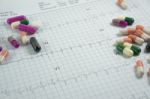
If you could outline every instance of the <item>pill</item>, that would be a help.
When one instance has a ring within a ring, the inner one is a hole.
[[[128,24],[128,25],[132,25],[134,22],[134,18],[123,16],[119,16],[118,19],[126,21]]]
[[[129,49],[129,48],[124,46],[122,43],[118,43],[116,46],[116,50],[120,53],[122,53],[125,57],[129,57],[133,56],[133,51]]]
[[[29,25],[19,24],[18,28],[21,32],[22,31],[29,33],[27,34],[30,35],[34,34],[37,30],[37,28],[33,26]]]
[[[114,19],[113,18],[112,23],[117,26],[124,27],[128,26],[128,23],[125,21],[118,19]]]
[[[13,47],[18,48],[19,48],[20,44],[13,36],[10,36],[9,35],[8,40]]]
[[[142,45],[144,42],[145,41],[141,38],[135,35],[128,35],[128,38],[133,39],[131,40],[137,44]]]
[[[7,23],[10,24],[17,21],[25,20],[26,18],[26,16],[22,15],[13,17],[7,19]]]
[[[148,77],[150,77],[150,69],[149,67],[147,74]]]
[[[150,39],[148,39],[147,42],[145,49],[146,52],[150,52]]]
[[[150,35],[150,27],[145,27],[142,25],[136,25],[136,29],[140,29],[144,32]]]
[[[2,64],[5,59],[9,56],[9,51],[5,49],[1,51],[0,54],[0,63]]]
[[[142,61],[141,60],[137,60],[136,62],[135,69],[136,76],[139,78],[143,77],[144,73],[144,66]]]
[[[119,35],[126,35],[135,34],[136,30],[137,29],[131,28],[127,28],[129,29],[121,30],[120,29]]]
[[[0,46],[0,53],[3,49],[2,46]]]
[[[24,44],[24,45],[28,44],[29,40],[26,32],[22,31],[21,33],[20,31],[20,36],[22,44]]]
[[[29,25],[36,27],[36,28],[40,28],[42,26],[42,22],[39,20],[35,21],[34,21]]]
[[[117,5],[119,5],[122,9],[126,10],[124,9],[127,9],[127,5],[125,1],[123,0],[117,0]]]
[[[11,23],[11,28],[13,29],[17,29],[19,24],[20,24],[20,21],[16,21],[16,22]]]
[[[31,37],[30,40],[30,42],[35,52],[40,52],[41,51],[41,47],[36,38],[35,37]]]
[[[115,44],[127,42],[130,43],[132,43],[132,39],[127,37],[122,38],[115,41],[117,42]]]
[[[136,46],[133,44],[131,44],[126,42],[122,44],[126,47],[127,47],[133,51],[134,55],[139,55],[141,51],[141,48]]]
[[[135,35],[144,39],[144,41],[148,41],[146,40],[150,39],[150,36],[144,33],[142,30],[138,29],[137,29],[135,33]]]

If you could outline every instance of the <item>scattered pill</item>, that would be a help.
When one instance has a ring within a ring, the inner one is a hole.
[[[13,47],[18,48],[19,48],[20,44],[13,36],[10,36],[9,35],[8,40]]]
[[[148,77],[150,77],[150,69],[149,67],[147,74]]]
[[[113,18],[112,23],[117,26],[124,27],[128,26],[128,23],[125,21],[118,19],[114,19]]]
[[[5,59],[9,56],[9,51],[5,49],[1,51],[0,54],[0,63],[2,64]]]
[[[30,42],[35,52],[40,52],[41,48],[41,47],[38,42],[36,38],[35,37],[31,37],[30,40]]]
[[[116,40],[116,44],[120,43],[129,42],[127,43],[132,43],[132,39],[127,37],[123,38]]]
[[[126,42],[122,44],[124,45],[124,46],[129,48],[130,49],[134,52],[134,55],[139,55],[141,51],[141,48],[136,46],[133,44],[131,44]]]
[[[121,30],[120,30],[119,34],[122,35],[126,35],[135,34],[136,30],[137,29],[131,28],[127,28],[129,29]]]
[[[128,25],[132,25],[134,22],[134,18],[122,16],[119,16],[118,19],[126,21],[128,24]]]
[[[139,78],[143,77],[144,73],[144,66],[142,61],[141,60],[137,60],[136,62],[135,69],[136,76]]]
[[[33,26],[29,25],[19,24],[18,28],[21,32],[22,31],[29,33],[27,34],[30,35],[34,34],[37,30],[37,28]]]
[[[25,20],[27,18],[23,15],[18,16],[12,17],[7,19],[7,23],[10,24],[17,21]]]
[[[40,28],[42,26],[42,22],[39,20],[35,21],[34,21],[29,25],[36,27],[36,28]]]
[[[141,38],[134,35],[128,35],[128,38],[133,39],[131,40],[137,44],[142,45],[144,42],[145,41]]]
[[[146,41],[149,39],[150,39],[150,36],[146,34],[141,30],[139,29],[137,29],[135,33],[135,35],[142,38]]]
[[[119,5],[122,9],[126,10],[124,9],[127,9],[127,6],[125,1],[123,0],[117,0],[117,5]]]
[[[28,44],[29,40],[26,32],[22,31],[21,33],[20,31],[20,36],[22,44],[24,44],[24,45]]]
[[[136,25],[136,29],[140,29],[144,32],[150,35],[150,27],[145,27],[142,25]]]
[[[126,47],[121,43],[118,43],[116,47],[116,49],[118,52],[123,54],[124,56],[129,57],[133,56],[133,51]]]

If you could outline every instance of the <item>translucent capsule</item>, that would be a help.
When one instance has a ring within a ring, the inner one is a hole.
[[[122,44],[124,45],[124,46],[129,48],[130,49],[134,52],[134,55],[139,55],[141,51],[141,48],[129,43],[126,42]]]
[[[116,41],[115,45],[119,43],[124,43],[125,42],[132,43],[132,39],[127,37],[122,38],[117,40]]]
[[[12,17],[7,19],[7,23],[10,24],[17,21],[25,20],[27,18],[23,15],[18,16]]]
[[[117,0],[117,5],[119,5],[122,9],[126,10],[124,9],[127,9],[127,6],[125,1],[123,0]]]
[[[145,27],[142,25],[136,25],[136,29],[140,29],[144,32],[150,35],[150,27]]]
[[[149,40],[148,38],[147,43],[145,50],[146,52],[150,52],[150,38]]]
[[[9,51],[5,49],[1,51],[0,54],[0,63],[2,64],[5,59],[9,56]]]
[[[125,57],[129,57],[133,56],[133,51],[123,45],[122,43],[118,43],[116,47],[116,50],[120,53],[122,53]]]
[[[118,19],[126,21],[128,24],[128,25],[132,25],[134,22],[134,18],[122,16],[119,16]]]
[[[126,29],[128,30],[120,30],[119,35],[126,35],[135,34],[136,30],[137,29],[131,28]]]
[[[134,35],[128,35],[128,38],[132,39],[132,41],[140,45],[141,45],[145,42],[144,41],[143,39],[138,37]]]
[[[29,25],[20,24],[18,27],[19,30],[22,31],[29,33],[27,34],[30,35],[34,34],[37,30],[37,28],[33,26]]]
[[[139,29],[137,29],[135,33],[135,35],[142,38],[146,41],[149,39],[150,39],[150,36],[146,34],[141,30]]]
[[[19,48],[20,44],[13,36],[10,36],[9,35],[8,40],[13,47],[18,48]]]
[[[27,33],[22,31],[21,33],[20,31],[20,36],[22,44],[24,44],[24,45],[28,44],[29,40],[27,34]]]
[[[128,26],[128,23],[125,21],[118,19],[114,19],[113,18],[112,23],[117,26],[124,27]]]
[[[142,61],[141,60],[137,60],[136,62],[135,69],[136,76],[139,78],[143,77],[144,73],[144,66]]]
[[[42,26],[42,22],[39,20],[35,21],[34,21],[29,25],[36,27],[36,28],[40,28]]]
[[[36,38],[35,37],[31,37],[30,40],[30,42],[35,52],[40,52],[41,51],[41,47]]]
[[[148,77],[150,77],[150,69],[149,67],[147,74]]]

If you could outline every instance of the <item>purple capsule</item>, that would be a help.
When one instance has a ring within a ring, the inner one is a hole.
[[[19,48],[20,44],[13,36],[9,36],[8,39],[8,40],[11,44],[13,47],[18,48]]]
[[[125,21],[118,19],[114,19],[113,18],[112,23],[117,26],[124,27],[128,26],[128,23]]]
[[[7,19],[7,23],[10,24],[17,21],[25,20],[26,18],[26,16],[22,15],[13,17]]]
[[[18,26],[18,28],[21,32],[22,31],[29,33],[27,34],[30,35],[34,34],[37,30],[39,28],[33,27],[35,26],[21,24]]]
[[[1,52],[3,48],[0,46],[0,52]]]

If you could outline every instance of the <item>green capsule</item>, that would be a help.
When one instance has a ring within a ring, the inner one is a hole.
[[[119,53],[123,53],[123,49],[126,47],[122,45],[124,44],[118,43],[120,44],[117,44],[116,48]]]
[[[25,20],[27,19],[20,21],[21,25],[22,24],[28,25],[29,24],[29,20]]]
[[[132,25],[134,23],[134,19],[130,17],[125,17],[125,19],[124,20],[129,24],[127,25]]]

